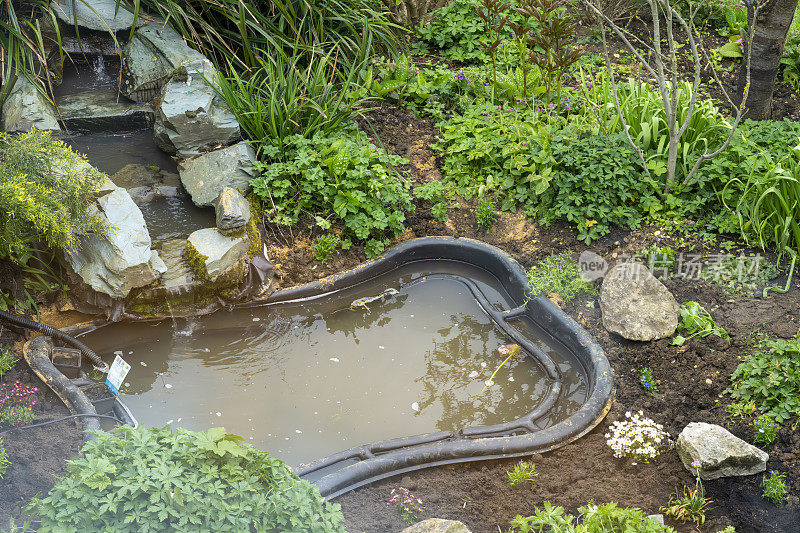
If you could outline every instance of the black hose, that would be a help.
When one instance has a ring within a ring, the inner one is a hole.
[[[75,414],[59,418],[38,423],[21,426],[13,427],[0,431],[0,434],[3,434],[18,430],[22,430],[45,426],[70,419],[86,417],[111,419],[117,421],[120,425],[124,425],[124,422],[115,416],[109,415],[103,415],[88,413],[83,413],[81,414]]]
[[[51,337],[62,340],[72,345],[79,350],[92,361],[97,369],[106,372],[108,371],[108,366],[97,354],[84,344],[73,337],[59,330],[41,323],[34,321],[22,316],[16,315],[0,310],[0,319],[16,325],[40,332]]]

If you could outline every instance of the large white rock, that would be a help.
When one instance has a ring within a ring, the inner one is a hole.
[[[245,236],[232,238],[224,235],[215,228],[205,228],[194,232],[189,236],[188,241],[198,253],[205,257],[204,264],[209,281],[214,281],[222,275],[233,270],[246,256],[249,246],[249,239]]]
[[[602,314],[602,323],[606,329],[627,339],[639,341],[651,341],[667,337],[673,334],[677,328],[679,315],[679,306],[674,297],[664,285],[641,263],[626,262],[615,265],[606,275],[602,285],[599,301]]]
[[[191,196],[194,203],[199,206],[212,206],[219,195],[226,186],[240,191],[245,194],[250,190],[250,181],[254,176],[253,164],[256,160],[256,153],[249,144],[243,142],[223,149],[201,155],[183,162],[179,167],[179,173],[183,186]]]
[[[123,64],[121,90],[122,94],[138,102],[149,101],[159,94],[162,88],[169,80],[175,70],[182,65],[189,65],[190,72],[199,72],[209,79],[216,79],[216,73],[210,61],[201,54],[188,46],[180,35],[167,25],[157,22],[152,22],[136,29],[132,38],[123,46],[121,54]]]
[[[12,132],[27,131],[32,129],[47,130],[61,130],[54,111],[52,107],[28,79],[20,75],[2,107],[2,131]]]
[[[118,187],[107,181],[103,188],[106,193],[97,200],[97,205],[93,207],[95,214],[107,221],[105,234],[95,233],[82,235],[78,246],[65,252],[65,258],[75,272],[95,291],[106,294],[115,299],[124,299],[132,289],[149,285],[158,279],[167,269],[155,250],[151,249],[151,239],[141,212],[126,190]]]
[[[436,518],[432,518],[417,523],[407,528],[403,529],[401,533],[471,533],[465,524],[459,521],[449,520]]]
[[[722,427],[717,425],[699,422],[688,424],[680,434],[676,443],[676,449],[685,467],[695,475],[699,474],[702,479],[709,480],[725,477],[750,475],[765,471],[767,461],[770,457],[767,453],[735,436]],[[692,462],[699,462],[699,467],[692,466]]]
[[[134,22],[134,15],[125,7],[125,3],[114,0],[53,0],[50,5],[59,19],[69,25],[74,25],[76,19],[79,26],[92,30],[107,31],[119,31],[131,29]]]
[[[225,102],[216,93],[213,86],[209,82],[215,82],[194,71],[191,65],[181,65],[163,89],[160,107],[157,112],[154,127],[154,136],[156,144],[164,151],[181,158],[188,158],[213,149],[217,147],[230,145],[240,139],[240,130],[238,121]]]

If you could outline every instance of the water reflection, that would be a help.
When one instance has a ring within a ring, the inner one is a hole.
[[[143,424],[161,426],[168,422],[195,430],[221,425],[294,465],[354,446],[400,436],[506,422],[519,418],[539,405],[549,385],[541,366],[530,357],[513,357],[498,371],[494,385],[483,391],[484,383],[504,359],[497,351],[498,346],[514,342],[494,326],[463,283],[453,279],[409,280],[413,268],[326,299],[275,307],[222,311],[195,321],[170,320],[155,324],[115,324],[83,338],[103,356],[121,349],[133,368],[123,389],[125,401]],[[567,391],[576,391],[576,397],[558,404],[545,423],[561,420],[583,401],[580,387],[586,378],[573,372],[573,364],[554,355],[557,364],[566,365]],[[369,302],[365,308],[352,306],[353,300],[371,298],[392,287],[399,292]]]

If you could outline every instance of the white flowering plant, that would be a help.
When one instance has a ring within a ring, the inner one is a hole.
[[[634,460],[633,464],[640,462],[649,462],[666,450],[672,447],[672,442],[668,433],[664,431],[663,426],[644,416],[643,410],[633,414],[629,411],[625,413],[625,419],[621,421],[616,421],[611,424],[610,432],[605,434],[606,441],[614,453],[614,457],[621,458],[630,458]]]

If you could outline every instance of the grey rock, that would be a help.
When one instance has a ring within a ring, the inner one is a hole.
[[[255,152],[249,144],[243,142],[220,150],[201,155],[183,162],[179,167],[179,173],[183,186],[191,196],[194,203],[199,206],[211,206],[226,186],[239,190],[246,194],[250,188],[249,182],[254,176],[253,164],[257,161]]]
[[[459,521],[449,520],[436,518],[432,518],[417,523],[407,528],[403,529],[401,533],[471,533],[465,524]]]
[[[192,72],[185,64],[178,67],[162,92],[161,104],[158,110],[154,127],[154,138],[156,143],[163,151],[181,158],[187,158],[223,146],[227,146],[239,140],[241,136],[238,121],[225,102],[218,96],[209,81],[202,76]]]
[[[59,19],[68,25],[74,25],[76,18],[79,26],[92,30],[107,31],[118,31],[130,29],[134,22],[134,15],[125,7],[124,2],[119,2],[119,8],[117,8],[117,0],[94,0],[87,2],[80,0],[55,0],[50,3],[53,10]]]
[[[123,188],[130,189],[146,186],[158,188],[165,187],[169,187],[173,189],[180,187],[180,179],[178,175],[170,172],[165,171],[158,167],[132,163],[125,166],[112,176],[113,182]],[[173,194],[163,194],[163,196],[176,196],[183,191],[177,191]]]
[[[208,59],[198,52],[188,47],[182,37],[170,27],[159,22],[152,22],[144,26],[137,28],[132,38],[122,48],[121,56],[123,65],[121,91],[127,97],[140,102],[151,100],[160,93],[162,88],[169,80],[176,69],[183,64],[190,65],[189,70],[193,73],[199,70],[207,79],[215,79],[216,72]]]
[[[216,224],[219,229],[226,230],[234,229],[242,227],[249,222],[251,215],[249,204],[245,198],[236,190],[230,187],[224,187],[215,202],[216,216]]]
[[[246,236],[232,238],[224,235],[215,228],[206,228],[193,232],[188,238],[189,242],[199,254],[206,257],[204,262],[209,280],[214,281],[222,275],[233,270],[246,257],[249,246],[249,241]]]
[[[609,331],[618,334],[627,339],[639,341],[649,341],[668,337],[674,333],[678,325],[679,307],[674,297],[664,285],[650,273],[646,267],[640,263],[624,262],[616,265],[607,273],[603,282],[599,299],[603,326]]]
[[[702,480],[711,480],[723,477],[750,475],[765,471],[769,455],[765,452],[736,437],[721,426],[699,422],[688,424],[680,434],[676,443],[676,449],[685,467],[695,475],[699,474]],[[691,466],[696,460],[700,463],[698,468]]]
[[[61,130],[53,109],[44,97],[40,94],[35,86],[24,77],[19,77],[2,107],[2,130],[9,132],[28,131],[32,129],[47,130]]]
[[[94,90],[84,91],[60,97],[57,102],[60,118],[66,129],[72,132],[85,133],[124,131],[129,131],[151,127],[155,118],[155,113],[149,105],[133,103],[118,95],[115,89],[111,88],[107,90]]]
[[[115,186],[111,191],[97,199],[97,206],[92,206],[93,211],[107,222],[105,233],[81,234],[79,246],[65,252],[65,258],[75,272],[94,290],[116,299],[124,299],[133,288],[143,287],[154,282],[166,271],[166,267],[155,251],[151,249],[151,239],[141,212],[126,190]],[[108,190],[107,184],[103,189]]]

